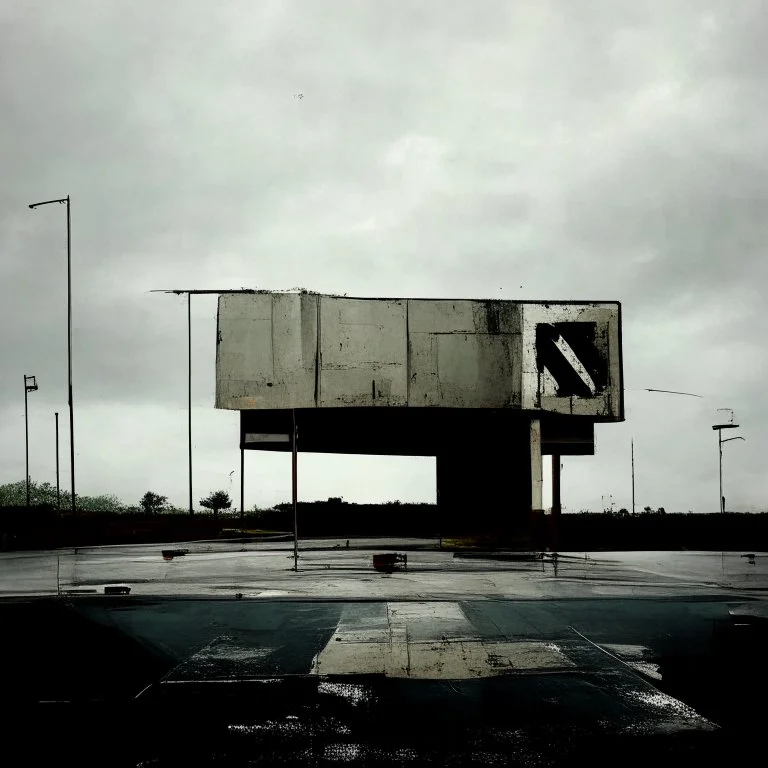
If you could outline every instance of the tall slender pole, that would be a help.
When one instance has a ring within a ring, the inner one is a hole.
[[[244,448],[241,443],[240,452],[240,516],[242,521],[244,518],[244,452]]]
[[[30,489],[29,466],[28,433],[28,395],[27,376],[24,374],[24,382],[25,424],[25,472],[26,494],[26,506],[30,507]]]
[[[721,513],[724,514],[726,506],[725,503],[725,497],[723,493],[722,480],[722,445],[727,442],[738,440],[746,441],[746,438],[739,436],[722,440],[722,428],[728,428],[737,426],[739,425],[726,425],[726,427],[716,427],[718,430],[719,456],[720,492],[720,497]]]
[[[718,411],[726,411],[730,413],[730,419],[728,423],[721,423],[713,425],[712,429],[718,432],[718,450],[719,472],[719,490],[718,507],[721,514],[725,514],[725,501],[723,493],[723,478],[722,457],[723,453],[722,448],[723,443],[733,440],[744,440],[745,438],[739,436],[734,438],[722,439],[722,429],[736,429],[740,426],[734,423],[734,413],[732,409],[728,408],[719,408]]]
[[[75,461],[74,434],[73,393],[72,376],[72,290],[71,267],[71,203],[69,194],[66,198],[50,200],[28,205],[30,209],[35,209],[41,206],[51,204],[66,204],[67,214],[67,335],[68,361],[68,394],[70,437],[70,460],[72,513],[76,512]]]
[[[57,502],[57,508],[59,511],[61,506],[60,493],[60,474],[59,451],[59,416],[58,412],[55,412],[55,438],[56,460],[56,480]]]
[[[551,550],[556,553],[558,549],[558,528],[562,508],[561,501],[561,456],[558,454],[552,454],[552,506],[551,519],[552,523],[551,536]]]
[[[718,429],[719,466],[719,504],[720,512],[724,514],[725,508],[723,494],[722,464],[722,430]]]
[[[634,450],[634,442],[632,438],[631,443],[631,468],[632,490],[632,514],[634,515],[636,510],[635,505],[635,473]]]
[[[294,523],[294,570],[298,572],[298,539],[297,516],[297,439],[296,416],[295,408],[292,411],[293,420],[292,443],[292,496]]]
[[[191,355],[192,351],[191,320],[191,293],[187,293],[188,301],[188,452],[189,472],[188,487],[189,495],[189,514],[193,517],[193,476],[192,453],[192,363]]]
[[[72,371],[72,290],[71,267],[71,224],[70,195],[66,197],[67,217],[67,277],[68,299],[68,394],[70,437],[70,463],[71,485],[71,501],[72,513],[76,512],[75,462],[74,423]]]

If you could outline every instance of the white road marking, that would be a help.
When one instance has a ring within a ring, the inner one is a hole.
[[[610,644],[603,643],[601,647],[609,651],[625,663],[637,671],[652,679],[661,681],[662,677],[658,664],[652,662],[653,653],[649,648],[640,645]]]
[[[377,616],[368,605],[364,610],[350,605],[345,611],[334,634],[313,661],[311,672],[318,675],[381,674],[389,677],[425,679],[465,679],[495,676],[512,672],[562,668],[573,666],[558,647],[540,642],[514,642],[496,638],[481,639],[457,602],[410,602],[380,604],[381,611]]]

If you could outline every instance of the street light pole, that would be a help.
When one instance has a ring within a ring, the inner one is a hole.
[[[25,412],[25,473],[26,495],[26,506],[30,507],[30,485],[29,462],[28,418],[28,393],[37,390],[36,377],[24,375],[24,390]]]
[[[45,201],[29,205],[30,210],[41,206],[55,203],[66,204],[67,218],[67,298],[68,308],[67,312],[68,320],[67,324],[68,330],[68,395],[70,438],[70,463],[71,485],[71,504],[73,515],[76,511],[75,462],[74,433],[73,393],[72,376],[72,283],[71,260],[71,207],[69,194],[66,198]]]
[[[295,407],[292,411],[293,422],[292,429],[292,496],[294,536],[294,571],[298,573],[298,529],[297,522],[298,518],[297,513],[297,436],[296,413]]]
[[[26,506],[30,507],[30,489],[29,466],[29,458],[28,421],[28,398],[27,377],[28,376],[24,375],[24,405],[25,427],[25,476],[26,498]]]
[[[746,438],[739,436],[731,438],[727,438],[720,441],[720,491],[722,507],[722,512],[725,513],[725,498],[722,491],[722,444],[726,443],[731,441],[738,440],[746,441]]]
[[[631,444],[631,463],[632,497],[632,514],[634,515],[636,510],[635,507],[635,476],[634,453],[634,441],[632,437]]]
[[[191,293],[187,292],[187,299],[188,329],[188,476],[189,512],[190,517],[194,515],[193,504],[193,476],[192,453],[192,359],[191,312]]]
[[[187,295],[188,355],[188,443],[189,487],[189,513],[191,517],[194,513],[193,504],[193,473],[192,460],[193,456],[192,439],[192,359],[191,312],[191,294],[204,295],[253,294],[257,293],[258,289],[236,289],[229,290],[223,289],[172,289],[168,290],[158,289],[151,292],[171,293],[177,295]]]
[[[722,467],[722,429],[718,429],[719,466],[719,489],[720,511],[722,515],[725,511],[725,504],[723,490]]]
[[[717,410],[722,411],[729,411],[731,415],[729,423],[724,423],[713,425],[712,429],[718,432],[719,475],[719,508],[722,515],[725,511],[725,504],[723,492],[722,457],[722,447],[723,443],[738,439],[745,440],[745,438],[741,437],[727,438],[723,441],[722,434],[722,429],[738,428],[739,425],[733,423],[733,413],[732,409],[724,408]]]
[[[60,491],[60,482],[59,459],[59,416],[58,412],[55,412],[55,437],[56,459],[56,479],[57,501],[57,510],[60,510],[61,506]]]
[[[240,515],[241,521],[244,520],[244,454],[244,447],[241,443],[240,450]]]

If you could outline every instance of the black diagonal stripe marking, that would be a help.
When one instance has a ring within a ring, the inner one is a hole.
[[[537,368],[541,372],[546,368],[555,380],[557,388],[556,392],[557,396],[566,397],[572,396],[591,397],[592,393],[588,385],[564,356],[556,344],[561,336],[566,341],[591,377],[598,394],[605,388],[607,381],[607,362],[595,345],[596,333],[596,323],[584,322],[564,322],[552,324],[538,324],[536,330]]]
[[[606,352],[599,349],[597,343],[597,322],[565,322],[555,324],[555,328],[559,331],[591,377],[597,393],[603,392],[608,383],[608,362],[606,356]]]

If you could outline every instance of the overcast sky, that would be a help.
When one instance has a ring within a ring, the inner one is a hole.
[[[160,288],[302,288],[361,296],[619,300],[623,302],[627,422],[597,426],[596,456],[563,460],[563,502],[567,509],[600,508],[603,495],[630,506],[630,438],[635,440],[638,505],[707,512],[718,509],[716,408],[732,407],[747,439],[724,446],[727,508],[748,511],[767,509],[768,398],[765,306],[768,118],[768,3],[757,0],[568,0],[363,2],[359,0],[134,1],[0,1],[0,484],[24,477],[23,374],[36,374],[41,389],[30,396],[30,469],[33,479],[55,481],[54,410],[61,413],[62,478],[68,477],[65,207],[28,208],[28,203],[72,195],[75,432],[79,494],[115,493],[131,504],[150,488],[186,505],[186,311],[184,299],[148,292]],[[193,298],[193,365],[195,498],[222,487],[238,495],[237,413],[214,410],[215,297]],[[433,459],[301,456],[300,495],[304,500],[340,495],[349,501],[434,500]],[[248,454],[246,504],[271,504],[290,497],[289,457]],[[646,393],[644,387],[681,390],[704,395],[699,399]]]

